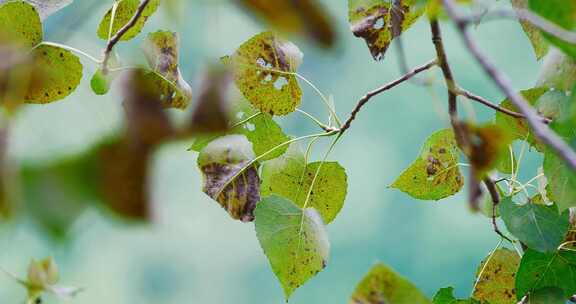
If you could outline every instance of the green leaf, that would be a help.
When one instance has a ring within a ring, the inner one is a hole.
[[[352,31],[355,36],[365,40],[372,55],[375,60],[380,60],[384,58],[384,55],[392,40],[406,30],[421,16],[424,11],[422,8],[417,8],[414,0],[387,1],[381,0],[348,0],[348,16]]]
[[[523,205],[516,205],[509,196],[501,201],[499,207],[502,218],[505,223],[508,230],[523,243],[535,250],[542,252],[554,252],[562,242],[568,230],[569,224],[569,214],[566,212],[559,214],[556,206],[548,206],[539,204],[527,203]]]
[[[350,303],[357,304],[378,304],[382,303],[397,304],[407,303],[416,304],[427,304],[431,302],[416,286],[387,266],[380,262],[372,267],[368,273],[357,286],[351,298]]]
[[[492,197],[489,193],[485,186],[484,187],[482,193],[482,198],[479,202],[479,211],[484,215],[489,218],[496,217],[496,218],[500,216],[500,212],[498,207],[493,205],[495,204],[494,203]],[[504,197],[505,195],[504,191],[502,191],[501,187],[497,184],[496,183],[496,188],[500,195],[500,197]]]
[[[530,293],[528,300],[528,304],[566,304],[566,298],[564,297],[562,289],[554,287],[547,287],[540,289],[536,290]]]
[[[128,88],[130,90],[147,90],[151,94],[155,95],[158,102],[165,108],[173,108],[184,109],[188,106],[191,95],[191,91],[188,87],[184,87],[170,81],[156,71],[138,68],[139,69],[132,70],[133,76],[138,77],[141,84],[145,85],[144,87]]]
[[[473,298],[482,302],[493,304],[503,304],[516,303],[515,290],[515,276],[520,262],[520,258],[516,252],[508,249],[501,248],[496,250],[493,254],[489,255],[479,266],[476,273],[477,281],[473,294]]]
[[[203,175],[203,191],[222,206],[229,213],[232,218],[244,221],[250,221],[254,220],[253,211],[257,203],[260,199],[260,180],[258,176],[258,163],[251,163],[255,156],[250,143],[244,135],[228,135],[217,139],[209,143],[200,153],[198,157],[198,165]]]
[[[537,59],[538,60],[542,59],[548,52],[549,46],[547,42],[542,35],[539,29],[528,21],[520,20],[520,23],[523,29],[531,44]],[[528,9],[528,0],[511,0],[512,6],[516,9]]]
[[[24,48],[30,48],[40,43],[43,38],[42,24],[38,13],[35,7],[23,1],[10,1],[0,5],[0,23],[2,26],[0,33],[0,42],[4,43],[15,44]]]
[[[540,71],[536,86],[539,87],[548,87],[563,91],[570,91],[576,83],[576,60],[573,58],[566,55],[557,49],[553,48],[545,59]]]
[[[296,2],[289,0],[278,0],[274,1],[264,0],[241,0],[236,2],[253,12],[256,16],[270,24],[273,28],[285,33],[294,33],[307,36],[325,48],[334,46],[336,39],[335,29],[333,28],[334,20],[332,20],[320,1],[304,1]]]
[[[167,108],[172,108],[185,109],[188,105],[192,96],[192,91],[190,86],[183,78],[180,72],[179,65],[179,39],[177,33],[166,31],[157,31],[148,35],[144,44],[143,49],[149,66],[157,75],[158,80],[156,80],[158,87],[161,88],[163,98],[161,98],[163,105]],[[171,94],[170,91],[173,91],[177,94]]]
[[[509,151],[504,151],[500,156],[497,161],[496,168],[499,172],[506,174],[513,174],[518,167],[518,163],[515,155],[514,152],[509,149],[507,150]]]
[[[282,285],[287,300],[295,290],[326,267],[329,256],[330,246],[324,224],[318,212],[312,208],[301,209],[289,200],[272,194],[259,202],[255,211],[255,227],[257,236],[262,248],[270,263],[273,271]]]
[[[320,214],[326,224],[332,222],[340,211],[344,203],[347,190],[347,177],[344,168],[336,162],[317,162],[306,164],[304,156],[302,152],[292,147],[281,157],[265,162],[262,169],[262,182],[261,189],[263,197],[272,194],[276,194],[284,197],[290,200],[300,207],[306,206],[315,208]],[[312,188],[312,183],[318,169],[318,175]],[[308,201],[307,200],[309,191],[311,191]]]
[[[545,153],[543,166],[545,175],[548,180],[547,193],[549,198],[555,202],[561,212],[571,207],[576,207],[576,172],[566,165],[563,159],[557,156],[555,152],[548,149]]]
[[[107,76],[103,74],[101,69],[98,69],[94,74],[92,78],[91,79],[91,87],[94,93],[98,95],[103,95],[107,94],[110,88],[110,80]]]
[[[296,45],[288,41],[280,39],[271,32],[263,32],[253,37],[241,45],[231,57],[224,58],[225,62],[231,63],[234,70],[234,77],[236,85],[249,102],[262,112],[272,115],[285,115],[294,111],[301,101],[301,89],[294,74],[301,63],[303,55]]]
[[[426,200],[438,200],[452,195],[460,191],[463,185],[463,178],[461,174],[457,163],[459,154],[454,134],[451,129],[443,129],[432,134],[426,141],[421,150],[419,157],[406,169],[402,173],[391,186],[404,192],[417,199]]]
[[[524,119],[512,117],[501,112],[497,111],[495,115],[495,123],[499,126],[508,131],[513,138],[522,140],[526,138],[529,143],[535,145],[536,141],[527,123]],[[529,104],[534,106],[543,94],[548,91],[549,88],[541,87],[520,91],[521,95],[527,100]],[[506,99],[500,103],[500,107],[513,111],[517,111],[516,107],[507,99]]]
[[[112,36],[113,36],[125,25],[130,21],[135,14],[140,4],[141,0],[120,0],[117,7],[112,25],[112,30],[110,33],[110,28],[112,13],[112,8],[109,9],[100,23],[97,31],[98,37],[104,40],[108,40]],[[132,39],[140,33],[145,23],[150,16],[154,14],[160,4],[160,0],[150,0],[149,4],[147,5],[142,14],[134,26],[132,27],[122,36],[120,40],[124,41]]]
[[[521,299],[523,296],[532,291],[547,287],[557,287],[563,289],[564,297],[567,299],[576,293],[576,252],[563,250],[549,254],[541,253],[532,249],[528,249],[522,258],[516,278],[516,283],[517,299]]]
[[[473,299],[466,299],[468,300],[461,299],[456,299],[453,294],[454,288],[452,287],[447,287],[439,290],[436,294],[433,299],[433,304],[480,304],[479,302]]]
[[[73,54],[69,51],[59,47],[48,45],[40,45],[32,50],[33,61],[32,65],[34,69],[31,76],[29,88],[25,97],[26,103],[34,103],[43,104],[48,103],[62,99],[71,94],[79,84],[82,78],[83,72],[83,67],[78,57]]]
[[[570,31],[576,29],[576,2],[564,0],[529,0],[529,6],[531,10],[548,20],[565,29]],[[543,32],[543,35],[553,44],[572,57],[576,57],[576,45],[562,40],[561,39],[547,33]]]
[[[73,2],[73,0],[24,0],[28,3],[32,4],[36,9],[38,13],[42,20],[46,19],[50,15],[67,6]],[[12,1],[13,0],[0,0],[0,4],[5,3]]]

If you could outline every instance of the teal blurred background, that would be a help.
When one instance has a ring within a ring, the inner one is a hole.
[[[159,303],[262,304],[283,303],[283,293],[256,239],[253,225],[232,221],[224,211],[201,191],[201,177],[196,166],[196,153],[186,151],[191,142],[185,141],[164,146],[155,154],[152,188],[154,219],[150,225],[127,224],[96,209],[84,212],[74,224],[67,241],[53,242],[32,220],[24,218],[0,226],[0,266],[22,275],[30,259],[53,255],[61,267],[62,283],[87,288],[71,303],[90,304]],[[289,303],[346,303],[356,284],[377,260],[387,263],[431,296],[441,287],[454,286],[459,297],[470,293],[476,268],[481,260],[499,241],[486,217],[468,211],[465,192],[439,202],[417,201],[400,192],[386,187],[416,156],[422,143],[431,132],[448,126],[445,108],[445,90],[438,69],[423,75],[435,82],[431,88],[406,83],[374,99],[359,115],[352,127],[328,158],[339,161],[347,170],[349,185],[345,206],[335,221],[328,227],[332,249],[328,267],[296,292]],[[103,138],[118,131],[122,123],[122,105],[117,91],[99,98],[90,91],[89,80],[97,66],[81,57],[85,67],[83,81],[78,90],[66,99],[49,105],[28,106],[17,116],[10,140],[11,160],[26,165],[51,163],[87,150]],[[363,41],[354,37],[348,30],[346,0],[324,0],[340,35],[340,43],[334,51],[325,52],[304,40],[294,39],[305,55],[300,72],[326,93],[334,96],[338,113],[344,118],[364,93],[401,75],[394,46],[390,48],[384,61],[374,63]],[[179,19],[162,10],[151,18],[143,32],[165,29],[180,32],[182,73],[196,89],[200,74],[206,64],[234,51],[240,44],[266,27],[228,1],[184,1]],[[480,25],[472,32],[484,49],[513,80],[518,89],[530,88],[537,78],[539,65],[519,25],[513,21],[496,21]],[[45,26],[46,40],[65,43],[99,56],[104,44],[94,34],[98,21],[113,1],[78,1],[48,19]],[[445,23],[443,27],[448,54],[457,80],[461,86],[496,102],[503,96],[484,75],[462,45],[451,24]],[[402,36],[410,66],[421,65],[434,57],[427,21],[422,19]],[[289,135],[305,135],[318,131],[304,117],[296,113],[279,120]],[[10,279],[0,276],[0,303],[21,303],[25,291]],[[144,34],[133,41],[119,45],[120,56],[131,62],[144,62],[139,49]],[[327,116],[319,98],[303,83],[304,93],[302,108],[321,117]],[[474,105],[477,121],[490,121],[494,113]],[[536,174],[534,162],[528,161],[521,171],[524,180]],[[317,160],[325,149],[325,143],[316,147],[314,154]],[[60,303],[57,299],[46,297],[46,303]],[[466,113],[466,100],[461,100],[462,112]],[[184,113],[174,113],[177,119],[185,117]]]

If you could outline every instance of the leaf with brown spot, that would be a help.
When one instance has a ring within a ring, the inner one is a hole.
[[[300,207],[306,206],[315,208],[321,215],[325,223],[328,224],[333,221],[340,211],[344,203],[347,191],[347,176],[343,167],[338,162],[322,162],[306,163],[302,152],[293,145],[284,155],[278,158],[265,162],[262,169],[262,195],[265,196],[275,194],[282,196],[290,200]],[[318,175],[313,185],[313,180],[318,170]]]
[[[179,69],[179,39],[177,33],[166,31],[157,31],[148,35],[143,47],[144,53],[150,68],[156,75],[153,77],[161,97],[160,99],[164,107],[171,108],[185,109],[188,105],[192,97],[192,91],[190,85],[183,79]]]
[[[307,36],[323,47],[332,47],[336,39],[336,34],[332,25],[334,20],[327,14],[326,10],[319,1],[313,0],[278,0],[274,1],[264,0],[238,0],[237,2],[242,6],[248,9],[261,19],[262,19],[276,29],[285,33],[294,33]]]
[[[465,130],[468,134],[469,144],[466,153],[471,164],[478,179],[484,178],[485,174],[496,167],[503,158],[510,154],[509,147],[513,139],[513,135],[503,128],[494,124],[489,124],[481,126],[466,125]]]
[[[230,105],[229,87],[231,83],[231,76],[228,70],[220,67],[211,67],[205,74],[195,108],[192,114],[191,120],[187,129],[194,134],[218,133],[227,132],[230,127],[229,109]]]
[[[0,1],[0,45],[13,44],[23,48],[31,48],[40,43],[43,39],[43,32],[41,20],[36,8],[30,4],[23,1]]]
[[[459,150],[456,143],[454,132],[450,129],[443,129],[432,134],[426,141],[421,150],[419,157],[406,169],[401,174],[390,187],[398,189],[417,199],[426,200],[438,200],[452,195],[460,191],[463,185],[463,177],[458,166]]]
[[[512,304],[516,303],[515,285],[515,278],[516,272],[520,263],[520,258],[516,252],[505,248],[500,248],[487,257],[480,265],[477,270],[476,277],[477,282],[473,292],[473,298],[482,302],[486,302],[492,304]]]
[[[379,304],[383,303],[396,304],[408,303],[415,304],[427,304],[431,302],[415,285],[387,266],[381,263],[374,265],[367,275],[361,281],[356,288],[349,303],[352,304]]]
[[[425,9],[416,7],[414,0],[387,1],[383,0],[348,0],[348,13],[351,30],[355,36],[365,40],[372,55],[375,60],[381,60],[393,39],[399,36],[413,24],[423,13]]]
[[[261,199],[255,211],[255,227],[257,236],[261,246],[270,263],[272,269],[282,286],[287,301],[295,290],[325,268],[328,262],[330,246],[326,230],[321,218],[317,211],[313,208],[301,209],[289,200],[279,196],[274,195]]]
[[[232,218],[246,222],[254,219],[253,211],[257,203],[260,199],[260,180],[258,174],[258,163],[251,162],[255,157],[250,143],[244,135],[228,135],[219,138],[209,143],[200,153],[198,157],[198,165],[203,175],[203,191],[222,206],[229,213]]]
[[[303,55],[295,44],[280,38],[271,32],[263,32],[253,37],[241,45],[232,56],[223,59],[233,67],[235,84],[250,103],[262,112],[274,115],[285,115],[294,111],[301,101],[302,92],[294,74],[301,63]]]

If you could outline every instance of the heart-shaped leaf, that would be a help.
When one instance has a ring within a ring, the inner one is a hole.
[[[487,257],[479,266],[476,273],[477,281],[473,294],[473,298],[483,302],[494,304],[507,304],[516,302],[515,280],[516,272],[520,263],[520,258],[516,252],[508,249],[500,248]]]
[[[119,0],[114,16],[114,20],[112,20],[112,8],[109,9],[100,23],[97,31],[98,37],[104,40],[108,40],[112,36],[113,36],[133,18],[141,2],[140,0]],[[120,40],[126,41],[132,39],[140,33],[146,22],[149,17],[154,14],[160,4],[160,0],[150,0],[148,4],[135,24],[127,31],[122,36]],[[110,26],[112,21],[112,29]]]
[[[517,299],[520,299],[529,292],[547,287],[557,287],[563,289],[564,297],[567,299],[576,293],[576,256],[576,252],[572,251],[562,250],[552,253],[546,254],[530,249],[528,249],[522,258],[516,277],[516,285]]]

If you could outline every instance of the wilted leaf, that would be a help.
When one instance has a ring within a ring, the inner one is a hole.
[[[323,47],[332,47],[336,39],[336,34],[333,28],[333,22],[320,2],[315,0],[278,0],[274,1],[264,0],[237,0],[238,3],[247,8],[276,29],[286,33],[295,33],[308,36]]]
[[[347,190],[347,177],[344,168],[340,166],[337,162],[316,162],[307,164],[301,151],[298,149],[290,148],[288,152],[281,157],[265,162],[262,169],[262,184],[261,186],[262,196],[267,196],[273,194],[277,194],[290,200],[300,207],[313,207],[319,212],[326,224],[332,222],[343,206]],[[320,167],[320,170],[312,188],[312,184],[316,172]],[[307,196],[311,190],[309,198]]]
[[[74,91],[81,81],[83,72],[83,67],[78,57],[73,54],[69,51],[56,46],[46,45],[40,45],[32,51],[33,60],[32,65],[34,69],[31,76],[29,89],[25,97],[26,103],[33,103],[44,104],[63,99]]]
[[[508,230],[522,242],[532,249],[542,252],[554,252],[563,240],[568,230],[569,224],[569,214],[566,212],[559,214],[556,206],[548,206],[539,204],[527,203],[523,205],[518,205],[513,202],[511,198],[507,197],[500,202],[500,212]]]
[[[255,156],[250,143],[244,135],[228,135],[217,139],[209,143],[200,153],[198,157],[198,165],[203,174],[203,191],[216,201],[229,213],[232,218],[244,221],[250,221],[254,220],[253,211],[257,203],[260,199],[260,180],[258,176],[258,163],[251,163]]]
[[[262,112],[274,115],[285,115],[294,111],[301,101],[302,92],[295,76],[290,73],[295,73],[302,60],[303,55],[296,45],[288,41],[282,40],[271,32],[263,32],[253,37],[240,46],[231,57],[224,59],[231,64],[234,69],[234,77],[236,85],[249,102]]]
[[[478,126],[467,125],[466,128],[470,141],[467,153],[470,162],[476,175],[479,179],[483,178],[486,173],[496,167],[502,158],[505,158],[506,155],[510,155],[509,146],[513,138],[509,132],[500,126],[493,124],[486,124],[488,125]]]
[[[229,130],[230,126],[229,107],[230,107],[229,92],[229,86],[231,82],[229,71],[221,68],[212,67],[205,74],[195,108],[188,128],[190,132],[197,134],[200,133],[210,133],[225,132]]]
[[[408,303],[415,304],[427,304],[431,302],[420,290],[409,281],[384,264],[378,262],[370,271],[357,286],[351,299],[349,304],[379,304],[383,303],[396,304]]]
[[[166,31],[157,31],[148,35],[143,48],[148,63],[151,69],[157,73],[156,81],[162,97],[161,99],[164,107],[183,109],[187,107],[192,97],[192,91],[189,84],[183,79],[179,69],[179,39],[177,33]]]
[[[326,267],[329,256],[330,247],[325,227],[319,214],[314,208],[301,209],[289,200],[272,194],[259,202],[255,211],[255,229],[262,248],[268,259],[273,271],[282,285],[286,299],[300,286]]]
[[[476,273],[477,283],[473,292],[473,298],[485,303],[496,304],[503,304],[516,303],[515,288],[515,280],[516,272],[520,263],[520,258],[516,252],[508,249],[501,248],[496,250],[493,254],[489,255],[481,264],[478,268]]]
[[[495,115],[495,123],[499,126],[504,129],[515,139],[520,139],[522,140],[526,138],[529,143],[536,144],[535,139],[527,123],[524,119],[512,117],[501,112],[497,111]],[[548,88],[542,87],[538,87],[536,88],[520,91],[521,95],[528,101],[530,105],[535,106],[538,100],[544,93],[548,91]],[[506,99],[500,103],[500,107],[514,111],[517,111],[516,107],[507,99]]]
[[[438,200],[452,195],[460,191],[463,185],[463,178],[461,174],[457,163],[459,152],[453,131],[450,129],[445,129],[433,133],[426,141],[421,150],[419,157],[406,169],[402,173],[391,186],[404,192],[415,198],[423,200]]]
[[[34,47],[42,41],[43,37],[42,23],[35,7],[23,1],[10,1],[3,3],[5,1],[0,1],[0,26],[0,45],[5,44],[17,44],[19,47],[28,48]]]
[[[522,258],[516,277],[516,286],[517,298],[520,299],[529,292],[547,287],[557,287],[563,289],[564,297],[567,299],[576,293],[576,256],[576,252],[561,250],[557,252],[546,254],[530,249],[528,249]]]
[[[528,21],[520,20],[520,23],[523,29],[531,44],[538,61],[545,56],[548,52],[549,46],[547,42],[542,35],[539,29]],[[516,9],[527,9],[529,0],[511,0],[512,6]]]
[[[33,5],[36,9],[39,15],[44,21],[47,17],[65,7],[73,2],[73,0],[24,0]],[[0,0],[0,4],[12,1],[13,0]]]
[[[112,8],[108,10],[99,25],[97,33],[98,37],[104,40],[108,40],[109,36],[113,36],[125,25],[130,21],[136,12],[141,2],[140,0],[120,0],[117,7],[112,25],[112,30],[110,33],[110,27],[112,15]],[[125,41],[131,39],[138,35],[144,26],[145,23],[150,16],[155,13],[160,3],[160,0],[150,0],[136,24],[132,27],[119,39]]]
[[[566,55],[557,49],[553,48],[546,57],[542,65],[536,85],[538,87],[543,87],[554,88],[561,91],[570,91],[576,83],[576,60],[573,58]]]
[[[565,29],[570,31],[576,28],[576,1],[556,0],[529,0],[529,8],[536,13],[548,20]],[[576,44],[571,43],[561,40],[561,39],[547,33],[543,32],[545,38],[564,52],[572,57],[576,57]]]
[[[468,300],[461,299],[456,299],[453,294],[454,288],[452,287],[447,287],[439,290],[436,294],[433,299],[433,304],[480,304],[479,302],[473,299],[466,299]]]
[[[349,20],[351,26],[351,30],[356,37],[360,37],[365,40],[372,55],[375,60],[381,60],[392,40],[410,27],[423,13],[423,8],[416,8],[414,0],[384,1],[386,0],[348,0]]]

